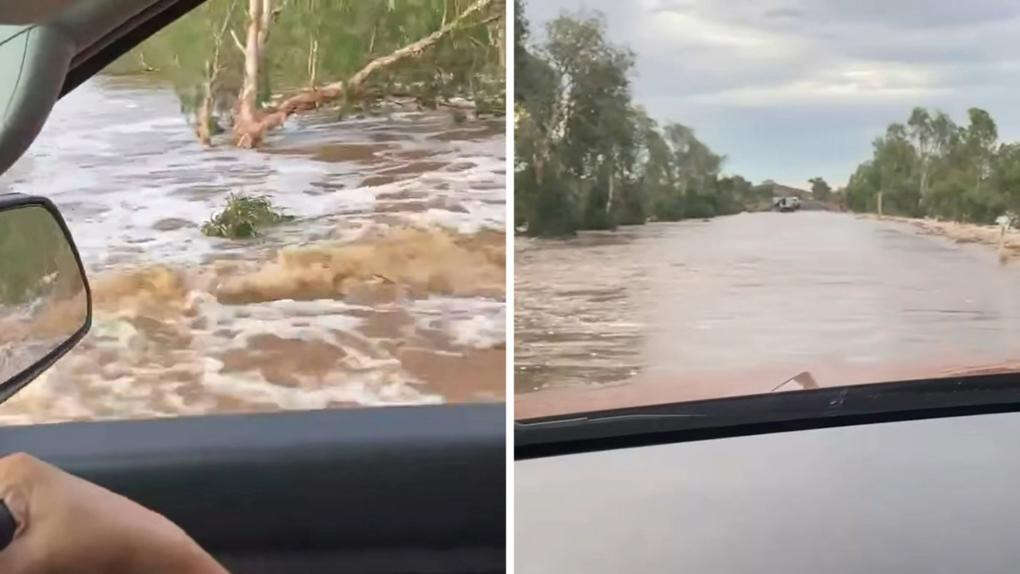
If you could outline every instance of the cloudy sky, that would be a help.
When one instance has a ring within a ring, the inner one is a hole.
[[[805,188],[807,179],[821,174],[835,186],[844,184],[858,163],[870,157],[871,142],[892,121],[905,121],[914,105],[942,109],[964,124],[968,107],[983,107],[997,122],[1001,139],[1020,140],[1020,0],[524,0],[535,40],[540,40],[545,23],[564,11],[599,10],[607,16],[609,36],[615,43],[629,45],[638,57],[633,93],[657,120],[689,124],[713,149],[728,156],[725,170],[758,181],[768,178]]]

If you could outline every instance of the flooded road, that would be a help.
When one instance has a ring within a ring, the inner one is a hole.
[[[806,370],[821,387],[945,375],[994,365],[1014,369],[1020,367],[1020,263],[1000,263],[995,249],[922,234],[913,226],[834,213],[801,212],[792,214],[748,213],[702,221],[652,224],[603,233],[587,233],[568,241],[518,239],[516,250],[515,373],[518,418],[562,412],[766,392]]]
[[[419,112],[412,106],[389,106],[379,115],[343,119],[328,110],[293,118],[258,151],[239,150],[227,145],[203,150],[183,116],[177,95],[153,77],[99,77],[84,84],[58,104],[37,142],[2,181],[4,189],[46,195],[62,209],[89,271],[96,305],[93,330],[80,346],[41,378],[0,407],[0,424],[76,419],[122,418],[287,409],[502,400],[505,377],[505,170],[503,118],[455,122],[449,112]],[[232,192],[265,196],[296,219],[246,241],[209,238],[198,231]]]

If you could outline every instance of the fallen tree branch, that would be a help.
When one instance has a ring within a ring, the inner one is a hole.
[[[501,13],[497,13],[490,16],[470,25],[466,25],[465,27],[479,27],[500,19],[505,15]]]
[[[258,145],[267,131],[279,127],[289,116],[298,111],[316,108],[326,102],[337,99],[342,96],[353,96],[358,94],[362,86],[371,75],[405,60],[419,56],[452,32],[458,29],[473,17],[502,2],[504,0],[477,0],[455,18],[430,34],[387,55],[375,58],[346,81],[338,81],[303,91],[286,99],[274,108],[261,111],[255,118],[246,113],[235,122],[235,143],[241,147],[254,147]],[[500,11],[492,19],[501,18],[504,12]]]
[[[494,4],[494,0],[478,0],[459,15],[455,19],[431,34],[388,55],[377,58],[365,66],[351,78],[347,88],[349,92],[356,92],[368,77],[373,73],[379,70],[390,66],[410,57],[419,55],[457,28],[466,20]],[[344,89],[342,81],[331,85]]]

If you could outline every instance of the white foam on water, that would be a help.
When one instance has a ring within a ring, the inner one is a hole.
[[[496,135],[461,140],[433,137],[472,126],[456,126],[445,112],[398,112],[339,121],[328,113],[299,115],[269,137],[265,151],[241,150],[225,145],[203,150],[169,85],[142,85],[135,81],[96,77],[61,100],[34,146],[0,181],[0,188],[52,197],[64,213],[88,268],[105,273],[162,264],[187,274],[201,270],[211,259],[239,257],[264,261],[279,247],[370,238],[378,230],[400,225],[441,226],[467,233],[504,227],[504,137]],[[440,297],[366,307],[329,299],[226,305],[199,289],[188,296],[197,316],[163,318],[154,332],[129,308],[97,311],[92,332],[85,343],[0,410],[0,423],[11,424],[82,418],[111,418],[199,414],[220,409],[219,398],[236,398],[241,404],[285,408],[323,408],[337,404],[379,405],[442,403],[405,369],[387,345],[360,332],[366,314],[382,311],[409,312],[416,328],[442,332],[454,347],[489,348],[505,344],[505,303],[476,297]],[[225,373],[220,356],[248,348],[259,335],[336,347],[344,352],[335,369],[321,379],[299,372],[294,387],[268,382],[257,368]],[[205,237],[198,227],[220,210],[231,192],[268,196],[278,208],[298,220],[267,230],[256,240],[236,241]],[[353,158],[333,162],[315,158],[321,146],[379,144],[378,134],[388,134],[376,164]],[[431,153],[419,161],[444,164],[430,171],[400,175],[394,183],[366,188],[361,182],[385,170],[413,163],[421,150]],[[375,213],[382,193],[407,192],[415,198],[404,211]],[[165,336],[178,336],[186,343],[166,342]],[[414,209],[422,200],[436,207]],[[167,377],[171,370],[184,379]]]
[[[478,205],[474,213],[464,213],[446,210],[431,208],[419,214],[412,215],[407,218],[418,226],[429,227],[442,227],[454,230],[462,234],[471,234],[486,230],[499,229],[503,223],[499,220],[505,217],[502,207]]]
[[[411,312],[415,316],[417,328],[441,331],[449,337],[453,345],[481,349],[492,348],[506,343],[505,302],[476,298],[431,297],[427,299],[415,301],[411,307]]]
[[[378,371],[369,371],[347,376],[337,384],[315,388],[310,384],[302,384],[296,387],[286,387],[267,383],[259,377],[251,377],[247,372],[243,375],[221,374],[221,367],[215,359],[208,358],[209,368],[204,379],[204,385],[212,391],[235,396],[242,396],[251,401],[269,403],[288,410],[327,408],[335,403],[353,403],[365,406],[388,406],[443,403],[442,397],[424,392],[398,379],[393,379],[392,374]]]

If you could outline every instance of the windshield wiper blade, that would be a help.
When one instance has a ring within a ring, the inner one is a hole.
[[[817,389],[821,387],[808,370],[802,372],[788,379],[772,388],[770,392],[775,392],[783,390],[800,390]]]
[[[594,414],[577,417],[550,419],[552,420],[529,420],[521,421],[514,423],[519,427],[535,428],[540,427],[569,426],[581,423],[585,424],[630,421],[643,421],[666,420],[684,419],[692,417],[703,417],[708,415],[700,413],[646,413],[600,414]]]
[[[515,458],[522,459],[620,448],[817,428],[1001,412],[1020,411],[1020,372],[955,377],[825,388],[616,409],[518,421],[515,426]]]

